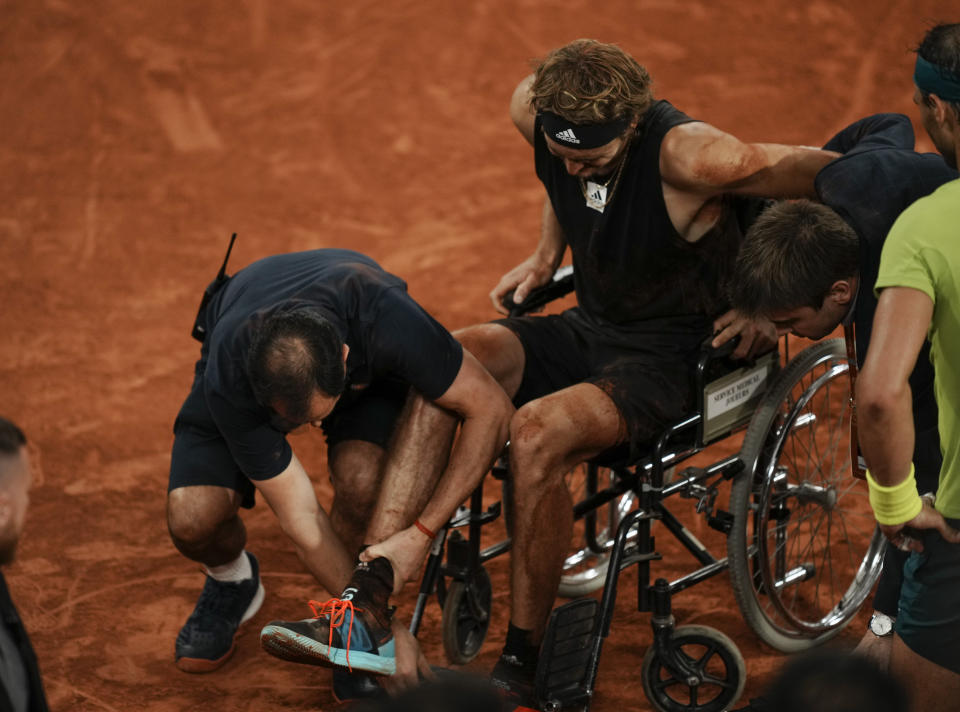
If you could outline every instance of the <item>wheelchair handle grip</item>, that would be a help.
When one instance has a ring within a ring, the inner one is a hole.
[[[708,355],[712,358],[723,358],[729,356],[735,350],[741,339],[739,333],[723,344],[717,347],[712,347],[712,342],[717,334],[712,334],[704,340],[701,346],[701,353]]]
[[[511,316],[520,316],[540,309],[550,302],[560,298],[572,292],[574,287],[573,267],[561,267],[548,283],[532,289],[522,303],[516,303],[513,298],[516,290],[510,290],[501,301],[502,305],[506,308]]]

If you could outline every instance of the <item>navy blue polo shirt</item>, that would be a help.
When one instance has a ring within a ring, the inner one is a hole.
[[[319,311],[339,332],[349,349],[346,367],[346,389],[356,391],[383,377],[393,377],[407,383],[429,400],[442,396],[453,382],[462,363],[462,347],[448,332],[407,294],[405,283],[362,254],[343,249],[323,249],[266,257],[237,272],[210,301],[205,317],[207,333],[198,367],[198,379],[210,415],[242,473],[254,480],[268,479],[282,472],[289,464],[293,453],[272,411],[256,402],[244,365],[256,325],[275,313],[307,308]]]

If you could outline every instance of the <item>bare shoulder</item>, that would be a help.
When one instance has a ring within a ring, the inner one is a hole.
[[[535,113],[531,104],[531,96],[530,89],[535,76],[531,74],[519,82],[512,95],[510,106],[510,116],[517,128],[528,142],[532,145],[534,141]]]
[[[672,127],[664,137],[660,152],[660,166],[662,179],[669,184],[681,189],[691,189],[723,185],[742,169],[743,162],[748,159],[748,146],[732,135],[704,122],[691,122]]]

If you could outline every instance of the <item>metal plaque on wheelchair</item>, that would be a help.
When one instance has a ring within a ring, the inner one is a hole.
[[[778,351],[773,350],[744,365],[729,370],[704,384],[701,398],[703,421],[703,441],[707,443],[712,442],[722,435],[747,425],[773,378],[780,371],[780,359]]]

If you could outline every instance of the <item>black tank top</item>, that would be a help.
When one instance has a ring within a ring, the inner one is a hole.
[[[667,317],[707,317],[721,313],[726,304],[721,281],[735,258],[741,235],[732,200],[726,200],[718,223],[694,244],[684,240],[671,223],[664,201],[659,166],[660,145],[666,132],[675,126],[695,121],[663,100],[656,102],[642,118],[633,138],[622,174],[611,199],[602,213],[586,205],[579,178],[568,175],[562,160],[549,153],[538,119],[534,130],[536,172],[545,187],[573,257],[576,292],[580,308],[596,321],[624,325]]]

